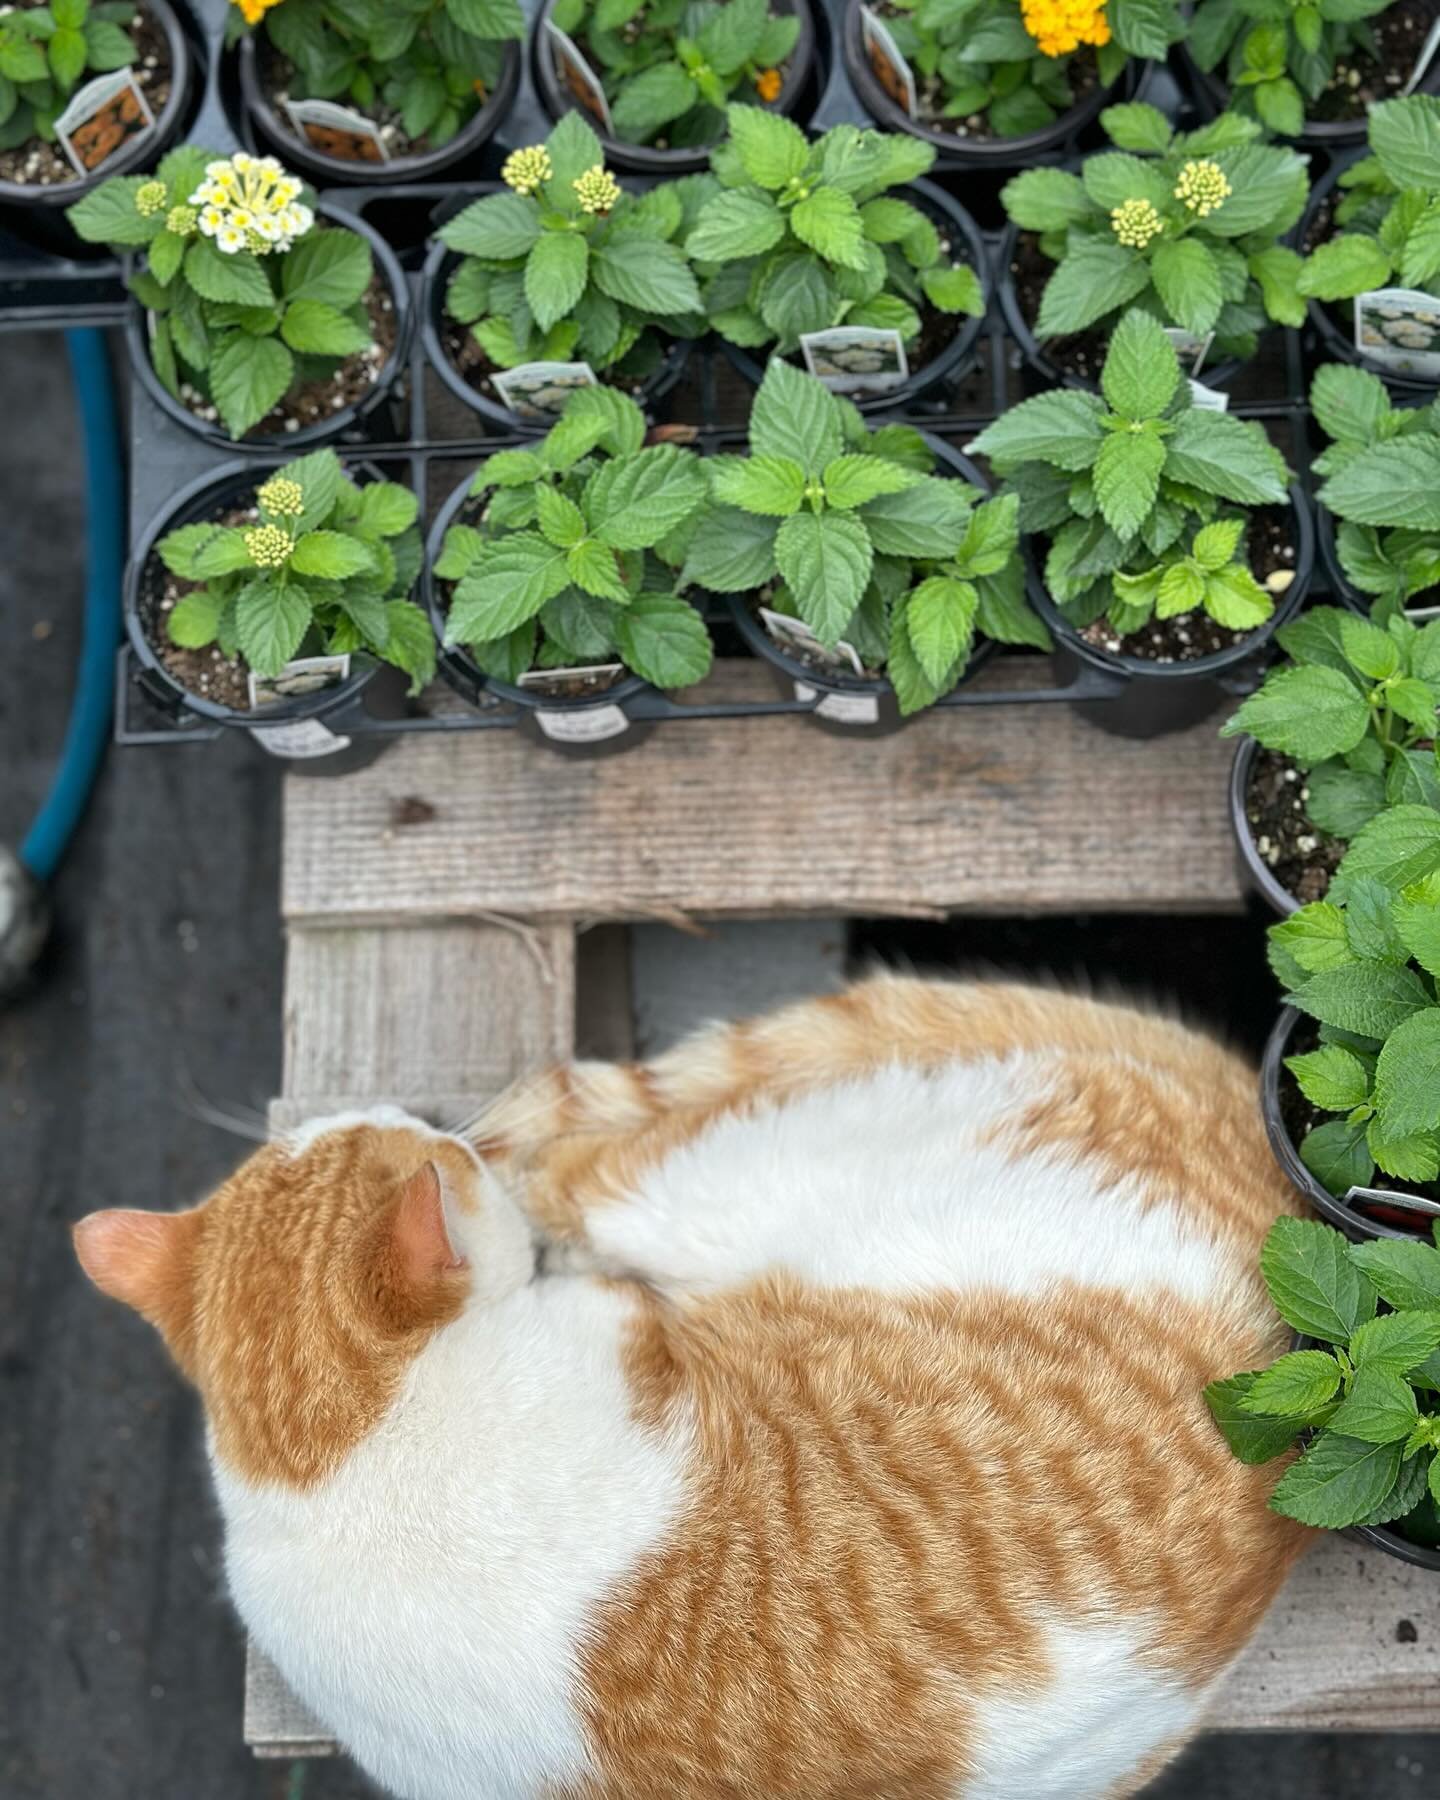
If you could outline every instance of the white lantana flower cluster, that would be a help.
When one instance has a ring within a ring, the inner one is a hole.
[[[302,190],[301,180],[287,173],[275,157],[256,157],[242,151],[227,159],[208,162],[205,181],[189,196],[189,204],[199,208],[199,228],[226,255],[246,250],[259,255],[287,250],[314,225],[314,212],[297,199]]]

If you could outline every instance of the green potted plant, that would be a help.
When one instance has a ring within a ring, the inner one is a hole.
[[[709,458],[710,504],[689,533],[683,583],[730,597],[732,617],[744,640],[775,669],[782,690],[818,700],[815,722],[844,730],[889,731],[963,682],[983,641],[1050,647],[1047,632],[1026,604],[1016,540],[1018,503],[1014,495],[988,500],[978,473],[954,452],[904,424],[870,429],[854,407],[778,357],[772,360],[755,398],[749,429],[750,455]]]
[[[1007,410],[972,443],[1020,499],[1020,529],[1031,545],[1031,597],[1058,640],[1057,663],[1067,676],[1081,663],[1122,672],[1131,679],[1119,700],[1079,703],[1096,722],[1120,734],[1148,736],[1194,723],[1233,691],[1229,683],[1263,649],[1277,620],[1298,606],[1314,559],[1307,514],[1291,497],[1285,462],[1257,423],[1194,407],[1173,348],[1155,318],[1132,310],[1116,326],[1101,374],[1101,394],[1058,388]]]
[[[113,177],[71,208],[68,216],[82,239],[144,256],[127,281],[135,303],[128,328],[133,364],[149,392],[174,420],[219,442],[285,432],[294,445],[330,436],[379,405],[399,368],[408,322],[408,289],[392,253],[369,227],[354,219],[343,225],[320,222],[346,216],[304,201],[302,184],[276,161],[239,151],[227,159],[189,145],[168,154],[152,177]]]
[[[167,0],[43,0],[9,7],[0,19],[0,202],[12,208],[45,246],[73,253],[75,238],[48,216],[73,203],[107,177],[132,170],[155,158],[174,134],[188,100],[191,60],[184,29]],[[132,82],[117,81],[109,97],[100,94],[70,131],[66,113],[98,76],[131,70]]]
[[[636,703],[647,690],[689,686],[707,674],[713,654],[701,613],[679,593],[677,573],[687,526],[705,504],[708,483],[697,453],[670,443],[645,445],[645,417],[632,399],[610,388],[589,386],[570,395],[561,418],[539,441],[494,453],[451,495],[432,529],[429,548],[429,602],[447,678],[473,703],[501,699],[521,708],[525,728],[553,748],[586,754],[631,747],[643,734]]]
[[[1371,108],[1368,127],[1370,154],[1332,171],[1317,185],[1300,237],[1308,252],[1298,283],[1328,354],[1382,371],[1389,377],[1432,387],[1437,378],[1432,339],[1440,339],[1440,252],[1432,246],[1433,228],[1424,223],[1432,208],[1440,207],[1440,99],[1424,94],[1384,102]],[[1412,294],[1436,296],[1433,308],[1413,300],[1385,300],[1383,292],[1398,287]],[[1356,339],[1357,300],[1372,293],[1383,296],[1365,306]]]
[[[920,135],[948,153],[972,160],[1013,160],[1055,148],[1092,120],[1133,58],[1163,60],[1184,29],[1179,7],[1166,0],[1157,5],[1134,5],[1125,0],[1082,0],[1074,5],[1055,0],[882,0],[873,8],[910,75],[914,104],[883,43],[877,49],[861,10],[864,0],[848,0],[842,36],[847,72],[870,114],[887,127]]]
[[[1395,613],[1383,628],[1339,607],[1316,607],[1283,625],[1275,635],[1288,660],[1275,665],[1222,729],[1222,735],[1241,738],[1231,783],[1231,817],[1243,866],[1252,886],[1280,913],[1324,897],[1347,845],[1387,807],[1440,808],[1440,775],[1433,743],[1440,686],[1440,623],[1420,627]]]
[[[1291,149],[1262,144],[1257,122],[1231,114],[1193,133],[1177,134],[1156,107],[1134,103],[1107,108],[1100,120],[1116,150],[1091,154],[1075,173],[1058,168],[1031,168],[1010,179],[1001,195],[1011,226],[1001,252],[1002,300],[1011,328],[1028,359],[1046,378],[1093,386],[1110,332],[1125,308],[1140,307],[1205,348],[1206,361],[1222,366],[1205,379],[1222,380],[1235,364],[1253,357],[1260,333],[1272,322],[1296,328],[1304,322],[1305,304],[1295,287],[1302,259],[1280,241],[1302,215],[1309,189],[1305,160]]]
[[[652,402],[679,378],[690,341],[706,329],[701,295],[683,243],[686,226],[711,185],[706,177],[688,177],[629,194],[604,166],[601,143],[577,113],[567,114],[543,144],[514,151],[502,166],[503,189],[473,201],[442,226],[428,262],[423,337],[436,368],[456,396],[507,430],[526,425],[494,385],[494,373],[533,363],[585,363],[598,379]]]
[[[1368,108],[1390,96],[1411,74],[1430,23],[1424,8],[1393,4],[1393,0],[1319,0],[1296,6],[1275,6],[1271,0],[1203,0],[1194,10],[1181,50],[1198,90],[1216,110],[1232,109],[1254,115],[1275,134],[1333,147],[1362,138]],[[1424,78],[1428,87],[1437,79],[1433,62]]]
[[[1422,1242],[1350,1242],[1329,1224],[1284,1217],[1274,1224],[1261,1251],[1260,1267],[1276,1309],[1298,1334],[1297,1347],[1263,1370],[1242,1372],[1207,1386],[1204,1395],[1234,1455],[1251,1465],[1273,1462],[1300,1443],[1302,1450],[1282,1471],[1270,1503],[1274,1510],[1308,1525],[1345,1531],[1421,1567],[1440,1570],[1440,1247]]]
[[[536,67],[542,99],[552,118],[559,119],[573,106],[583,106],[603,131],[609,158],[620,166],[658,173],[703,168],[707,151],[723,136],[727,103],[746,98],[784,115],[796,106],[814,62],[814,29],[808,0],[619,0],[544,0],[539,16]]]
[[[1333,441],[1310,466],[1325,482],[1319,493],[1320,544],[1336,594],[1348,605],[1382,623],[1416,599],[1426,608],[1437,603],[1434,590],[1440,583],[1440,417],[1434,405],[1396,408],[1381,380],[1367,370],[1334,363],[1317,370],[1310,391],[1311,414]]]
[[[386,8],[356,0],[232,0],[227,39],[238,51],[242,97],[254,123],[280,153],[319,181],[400,181],[425,179],[478,149],[503,119],[517,86],[525,17],[517,0],[443,0]],[[322,111],[291,117],[286,103],[327,101],[356,116],[358,130]]]
[[[426,613],[408,597],[420,572],[422,557],[415,493],[366,464],[343,468],[333,449],[323,448],[272,469],[203,476],[151,527],[127,569],[126,626],[147,688],[168,708],[252,730],[259,741],[283,754],[328,754],[346,743],[316,724],[368,686],[382,663],[404,673],[413,694],[434,674],[435,642]]]
[[[700,267],[706,312],[736,365],[756,384],[764,372],[748,351],[769,347],[783,356],[793,355],[805,336],[843,326],[897,333],[913,370],[901,385],[860,392],[866,404],[895,407],[953,375],[974,342],[985,307],[983,245],[969,216],[940,188],[916,179],[934,164],[934,147],[913,138],[838,125],[812,143],[794,123],[750,106],[732,105],[728,110],[730,137],[710,159],[722,188],[701,204],[686,240],[687,251]]]

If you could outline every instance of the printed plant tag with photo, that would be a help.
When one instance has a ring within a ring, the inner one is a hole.
[[[1192,378],[1189,382],[1192,406],[1199,409],[1220,412],[1228,411],[1230,400],[1229,393],[1209,387]]]
[[[318,152],[344,161],[382,163],[390,161],[390,154],[378,126],[358,111],[324,100],[287,101],[283,104],[295,132]]]
[[[115,151],[154,127],[154,114],[130,66],[101,75],[79,89],[53,123],[57,142],[78,174],[85,176],[100,167]]]
[[[558,82],[602,127],[607,136],[614,137],[615,133],[609,106],[602,84],[586,58],[571,38],[551,21],[546,20],[546,30]]]
[[[553,417],[559,415],[570,395],[580,388],[599,385],[597,376],[588,363],[535,362],[492,373],[491,379],[504,404],[512,411],[523,417]]]
[[[1175,350],[1183,371],[1192,378],[1197,376],[1213,342],[1214,333],[1202,336],[1176,327],[1164,328],[1164,334]]]
[[[833,392],[843,394],[858,391],[885,391],[902,385],[910,374],[904,341],[897,330],[844,325],[800,335],[800,345],[808,372],[822,381]]]
[[[545,735],[557,742],[582,743],[601,742],[629,730],[630,720],[621,705],[611,704],[568,706],[537,706],[534,719]],[[598,694],[626,674],[624,664],[612,663],[527,671],[519,677],[517,685],[529,689],[541,689],[556,681],[577,680],[589,684]]]
[[[252,726],[248,728],[252,739],[271,755],[290,760],[312,759],[334,754],[348,747],[352,741],[350,737],[333,731],[319,719],[305,719],[266,726]]]
[[[914,74],[884,20],[868,6],[861,5],[860,12],[862,43],[866,59],[877,81],[888,97],[912,119],[918,119],[918,96]]]
[[[574,680],[582,681],[598,692],[625,675],[624,664],[617,662],[605,664],[595,664],[556,668],[533,669],[520,675],[516,684],[521,687],[543,689],[552,683]]]
[[[1354,341],[1363,358],[1400,374],[1416,375],[1428,380],[1440,380],[1440,300],[1421,290],[1393,288],[1368,291],[1354,298]]]
[[[876,695],[831,693],[820,697],[813,709],[815,714],[841,724],[856,726],[874,725],[879,721],[879,701]],[[817,690],[811,685],[796,680],[793,685],[796,701],[816,700]]]
[[[852,645],[842,640],[832,647],[824,645],[807,624],[797,618],[761,606],[759,616],[769,635],[783,648],[801,651],[827,668],[851,671],[862,679],[866,674],[863,663]]]
[[[351,657],[347,654],[293,659],[275,676],[261,677],[252,670],[247,678],[251,709],[256,709],[340,686],[350,677]]]

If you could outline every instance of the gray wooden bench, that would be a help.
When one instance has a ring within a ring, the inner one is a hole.
[[[336,781],[287,781],[282,905],[288,934],[283,1095],[273,1105],[275,1124],[383,1097],[450,1123],[536,1065],[573,1052],[579,989],[587,1019],[601,1018],[606,1053],[627,1050],[626,995],[588,991],[576,934],[603,921],[652,920],[686,927],[725,917],[1238,910],[1242,903],[1226,820],[1227,751],[1212,722],[1151,744],[1111,738],[1051,706],[932,714],[891,739],[844,741],[795,718],[700,721],[663,727],[638,749],[604,762],[568,761],[510,732],[405,737],[370,768]],[[1216,1729],[1440,1730],[1440,1581],[1377,1553],[1328,1538],[1302,1564],[1214,1705]],[[253,1649],[248,1670],[244,1738],[259,1756],[326,1755],[334,1746]],[[767,677],[754,664],[720,665],[706,693],[759,698]],[[1011,658],[981,677],[1000,685],[1027,681]]]

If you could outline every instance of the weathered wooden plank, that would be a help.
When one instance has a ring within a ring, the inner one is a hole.
[[[326,1727],[316,1720],[295,1696],[275,1666],[252,1641],[247,1644],[243,1722],[244,1739],[257,1757],[281,1759],[334,1755],[337,1749]]]
[[[797,716],[665,724],[636,749],[604,761],[568,760],[512,731],[403,738],[370,767],[337,784],[292,779],[287,786],[282,906],[289,920],[306,923],[490,915],[577,918],[847,914],[935,915],[953,911],[1212,910],[1241,904],[1226,816],[1227,746],[1216,737],[1216,718],[1174,736],[1141,743],[1104,734],[1056,704],[929,714],[886,740],[831,736]],[[725,690],[758,699],[768,692],[766,671],[749,663],[721,670]],[[1037,665],[1010,658],[994,679],[1035,681]]]
[[[474,921],[450,921],[391,928],[294,929],[289,936],[285,992],[283,1092],[287,1099],[311,1099],[469,1100],[469,1110],[539,1064],[573,1053],[575,992],[574,932],[565,926],[511,927]]]

